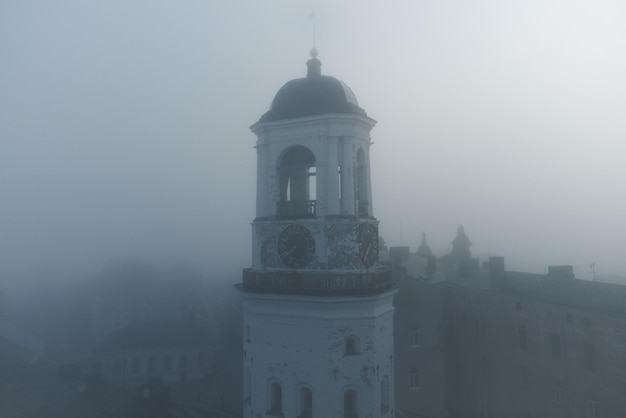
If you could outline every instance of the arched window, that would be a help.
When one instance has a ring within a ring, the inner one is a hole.
[[[384,376],[381,382],[380,389],[381,393],[380,394],[380,406],[381,414],[385,414],[389,409],[389,385],[387,376]]]
[[[268,415],[277,416],[283,416],[282,397],[282,387],[279,382],[274,380],[275,381],[270,381],[269,392],[269,408],[267,412]]]
[[[360,147],[357,153],[356,182],[356,197],[358,208],[357,212],[358,216],[363,217],[369,216],[369,207],[368,184],[368,175],[367,164],[365,160],[365,155],[363,150]]]
[[[527,333],[526,326],[524,325],[520,325],[518,330],[519,338],[518,337],[519,346],[521,349],[526,350],[527,346]]]
[[[118,377],[116,376],[120,376],[122,368],[122,363],[120,359],[115,359],[112,364],[112,368],[111,366],[112,371],[112,375]]]
[[[344,418],[358,418],[358,395],[356,390],[352,389],[344,390],[343,402],[344,406]]]
[[[294,146],[285,151],[279,160],[278,165],[279,193],[278,216],[294,218],[311,217],[315,217],[316,189],[316,175],[315,156],[308,148],[300,146]]]
[[[154,355],[150,355],[148,359],[148,374],[151,375],[155,373],[156,369],[156,359]]]
[[[163,369],[169,371],[172,367],[172,357],[170,354],[166,354],[163,359]]]
[[[183,370],[187,368],[188,361],[188,357],[186,353],[180,353],[178,361],[179,359],[178,365],[179,369],[183,369]]]
[[[355,336],[350,336],[346,338],[345,343],[345,355],[357,355],[358,353],[358,338]]]
[[[245,398],[244,400],[250,404],[251,404],[251,376],[250,369],[246,367],[245,376],[246,374],[245,389]]]
[[[133,375],[137,375],[140,374],[141,365],[140,358],[132,358],[131,363],[131,372]]]
[[[96,360],[93,367],[93,373],[97,375],[101,375],[103,373],[104,369],[104,365],[102,361],[100,360]]]
[[[301,386],[299,392],[299,413],[298,418],[312,418],[312,392],[310,388],[306,386]]]

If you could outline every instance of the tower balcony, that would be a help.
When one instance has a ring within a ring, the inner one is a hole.
[[[289,201],[282,201],[278,202],[277,207],[277,216],[284,218],[316,218],[316,200],[291,200]]]
[[[384,292],[393,288],[392,272],[386,268],[376,272],[358,273],[297,271],[262,271],[251,269],[243,269],[243,290],[247,292],[262,293],[296,294],[319,295],[353,295],[376,294]]]

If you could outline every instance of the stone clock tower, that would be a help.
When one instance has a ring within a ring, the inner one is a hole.
[[[321,64],[313,48],[306,77],[289,81],[277,92],[270,109],[250,128],[257,136],[257,183],[256,216],[252,224],[252,267],[243,271],[244,311],[244,417],[335,418],[359,418],[390,417],[394,416],[393,375],[393,285],[390,271],[378,262],[378,220],[374,217],[370,177],[370,132],[376,122],[361,108],[349,87],[335,78],[321,74]]]

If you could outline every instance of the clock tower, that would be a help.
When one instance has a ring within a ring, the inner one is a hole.
[[[390,270],[378,261],[378,221],[374,216],[370,177],[370,132],[376,122],[361,108],[349,87],[335,78],[321,74],[321,63],[314,48],[307,63],[307,76],[289,81],[277,93],[270,108],[251,129],[257,136],[257,180],[256,217],[252,223],[252,266],[243,272],[244,312],[244,416],[252,418],[267,417],[332,418],[389,417],[394,416],[393,377],[393,297],[395,293]]]

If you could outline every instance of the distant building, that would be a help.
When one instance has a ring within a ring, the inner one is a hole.
[[[11,324],[3,318],[0,318],[0,366],[6,366],[30,364],[34,364],[40,359],[44,352],[45,346],[41,339]]]
[[[443,257],[437,262],[435,271],[428,270],[428,259],[416,254],[398,258],[394,274],[401,290],[396,297],[395,331],[396,363],[396,405],[399,414],[417,417],[533,417],[592,418],[626,416],[626,303],[626,286],[576,279],[571,266],[551,266],[547,275],[506,271],[503,257],[491,257],[480,269],[475,261],[466,264],[468,271],[460,264],[473,258],[466,251],[464,257]],[[454,240],[468,245],[469,239]]]
[[[213,379],[216,355],[218,349],[215,336],[210,333],[210,329],[203,323],[187,319],[188,320],[155,320],[131,325],[121,330],[113,337],[97,349],[92,370],[107,381],[119,384],[128,388],[136,388],[153,377],[158,377],[165,383],[177,383],[184,386],[189,379]]]
[[[168,413],[147,415],[141,413],[149,409],[154,403],[151,399],[139,396],[137,392],[133,393],[119,387],[90,376],[80,381],[59,381],[50,370],[44,367],[23,367],[13,373],[3,373],[0,388],[0,416],[4,418],[58,418],[79,417],[104,418],[173,418]]]

